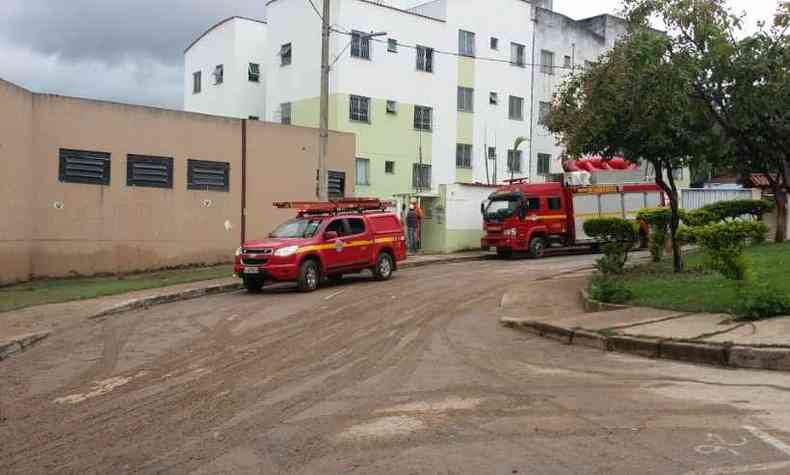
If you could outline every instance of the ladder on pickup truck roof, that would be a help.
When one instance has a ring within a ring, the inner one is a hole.
[[[272,204],[279,209],[295,209],[300,216],[305,215],[334,215],[344,213],[383,212],[392,204],[375,198],[348,198],[332,200],[325,202],[313,201],[276,202]]]

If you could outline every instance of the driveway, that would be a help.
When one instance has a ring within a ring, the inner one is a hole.
[[[790,376],[780,373],[729,370],[637,358],[566,346],[501,327],[498,318],[519,311],[512,305],[501,306],[503,295],[543,291],[557,314],[580,311],[566,281],[591,264],[595,256],[565,256],[540,260],[484,261],[406,269],[384,284],[360,276],[311,294],[299,294],[286,285],[255,295],[240,292],[159,306],[70,326],[32,349],[0,363],[0,473],[227,473],[560,474],[789,473],[790,465]]]

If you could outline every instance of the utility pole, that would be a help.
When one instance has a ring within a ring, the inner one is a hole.
[[[329,72],[330,68],[329,61],[330,23],[330,0],[323,0],[322,29],[321,85],[320,96],[320,120],[319,145],[318,200],[323,201],[328,201],[328,168],[327,163],[329,127]]]

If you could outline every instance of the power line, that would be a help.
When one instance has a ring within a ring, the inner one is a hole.
[[[323,23],[323,16],[319,11],[313,1],[314,0],[307,0],[316,14],[317,14],[319,18]]]

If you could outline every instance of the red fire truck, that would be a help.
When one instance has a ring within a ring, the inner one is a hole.
[[[481,243],[483,249],[495,249],[499,257],[508,257],[515,252],[527,251],[531,257],[540,258],[550,248],[585,246],[594,248],[599,244],[584,233],[583,225],[586,220],[599,217],[618,217],[635,220],[637,212],[642,208],[662,206],[665,198],[659,187],[653,183],[597,184],[574,184],[574,173],[565,174],[562,182],[539,184],[529,184],[522,180],[512,180],[510,184],[497,189],[481,207],[484,220],[484,236]],[[643,229],[643,240],[647,235],[647,229]]]
[[[388,204],[376,199],[345,199],[326,202],[278,202],[273,205],[279,208],[296,210],[296,217],[280,225],[270,234],[268,239],[247,241],[237,250],[234,270],[237,276],[243,279],[246,288],[251,291],[259,291],[266,282],[294,281],[301,291],[314,291],[319,285],[321,278],[339,279],[345,274],[354,274],[369,269],[378,280],[387,280],[397,268],[397,263],[406,259],[406,247],[403,229],[397,214],[386,212]]]

